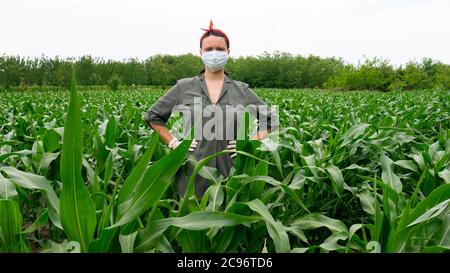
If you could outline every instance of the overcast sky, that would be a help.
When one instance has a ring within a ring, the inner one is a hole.
[[[213,20],[214,26],[223,30],[229,36],[231,56],[256,56],[266,51],[271,53],[276,50],[303,55],[315,54],[324,57],[334,56],[341,57],[347,62],[356,63],[366,57],[384,57],[396,65],[427,57],[450,64],[450,0],[316,0],[312,1],[298,0],[260,0],[256,1],[240,0],[216,1],[159,0],[155,1],[145,0],[0,0],[0,54],[10,54],[37,57],[41,55],[67,57],[89,54],[96,57],[120,60],[133,57],[143,59],[159,53],[170,54],[198,53],[199,39],[203,32],[200,28],[208,27],[209,19]]]

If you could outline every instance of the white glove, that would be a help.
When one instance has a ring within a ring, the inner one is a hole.
[[[168,147],[172,149],[174,149],[178,147],[178,146],[181,142],[175,137],[174,136],[170,142],[169,141]]]
[[[230,140],[227,145],[226,148],[229,149],[233,151],[233,153],[231,153],[230,158],[232,158],[232,159],[237,156],[236,149],[236,141],[234,140]]]
[[[168,147],[172,149],[176,149],[181,143],[176,137],[172,137],[174,138],[169,142]],[[191,144],[189,148],[189,150],[190,152],[194,151],[197,146],[198,142],[198,141],[194,139]]]
[[[189,148],[190,153],[191,152],[194,151],[197,147],[198,141],[195,139],[193,139],[191,144]]]

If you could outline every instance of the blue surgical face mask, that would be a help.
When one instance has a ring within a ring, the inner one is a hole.
[[[214,72],[222,70],[227,62],[228,58],[228,54],[224,51],[223,51],[211,50],[213,51],[209,51],[202,54],[202,59],[203,63],[207,66],[210,71]]]

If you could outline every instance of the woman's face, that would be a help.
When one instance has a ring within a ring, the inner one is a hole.
[[[204,38],[202,42],[202,47],[200,50],[200,55],[201,57],[203,53],[214,50],[227,52],[229,55],[230,50],[227,47],[226,43],[225,38],[216,36],[209,36],[205,38]]]

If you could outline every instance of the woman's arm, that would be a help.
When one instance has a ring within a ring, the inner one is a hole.
[[[271,132],[276,130],[279,126],[278,119],[279,119],[277,113],[271,109],[266,103],[257,96],[255,92],[246,85],[248,105],[256,107],[258,118],[260,123],[260,127],[255,135],[252,136],[251,140],[261,140],[267,137]],[[262,106],[264,107],[257,107]]]
[[[167,144],[169,144],[172,139],[174,138],[169,131],[165,126],[166,125],[161,125],[151,122],[147,122],[148,125],[159,134],[162,140]]]
[[[178,81],[172,88],[156,101],[146,114],[145,119],[147,125],[158,133],[164,142],[167,144],[174,138],[170,133],[166,126],[166,124],[172,112],[174,105],[175,107],[178,103],[180,89]]]

